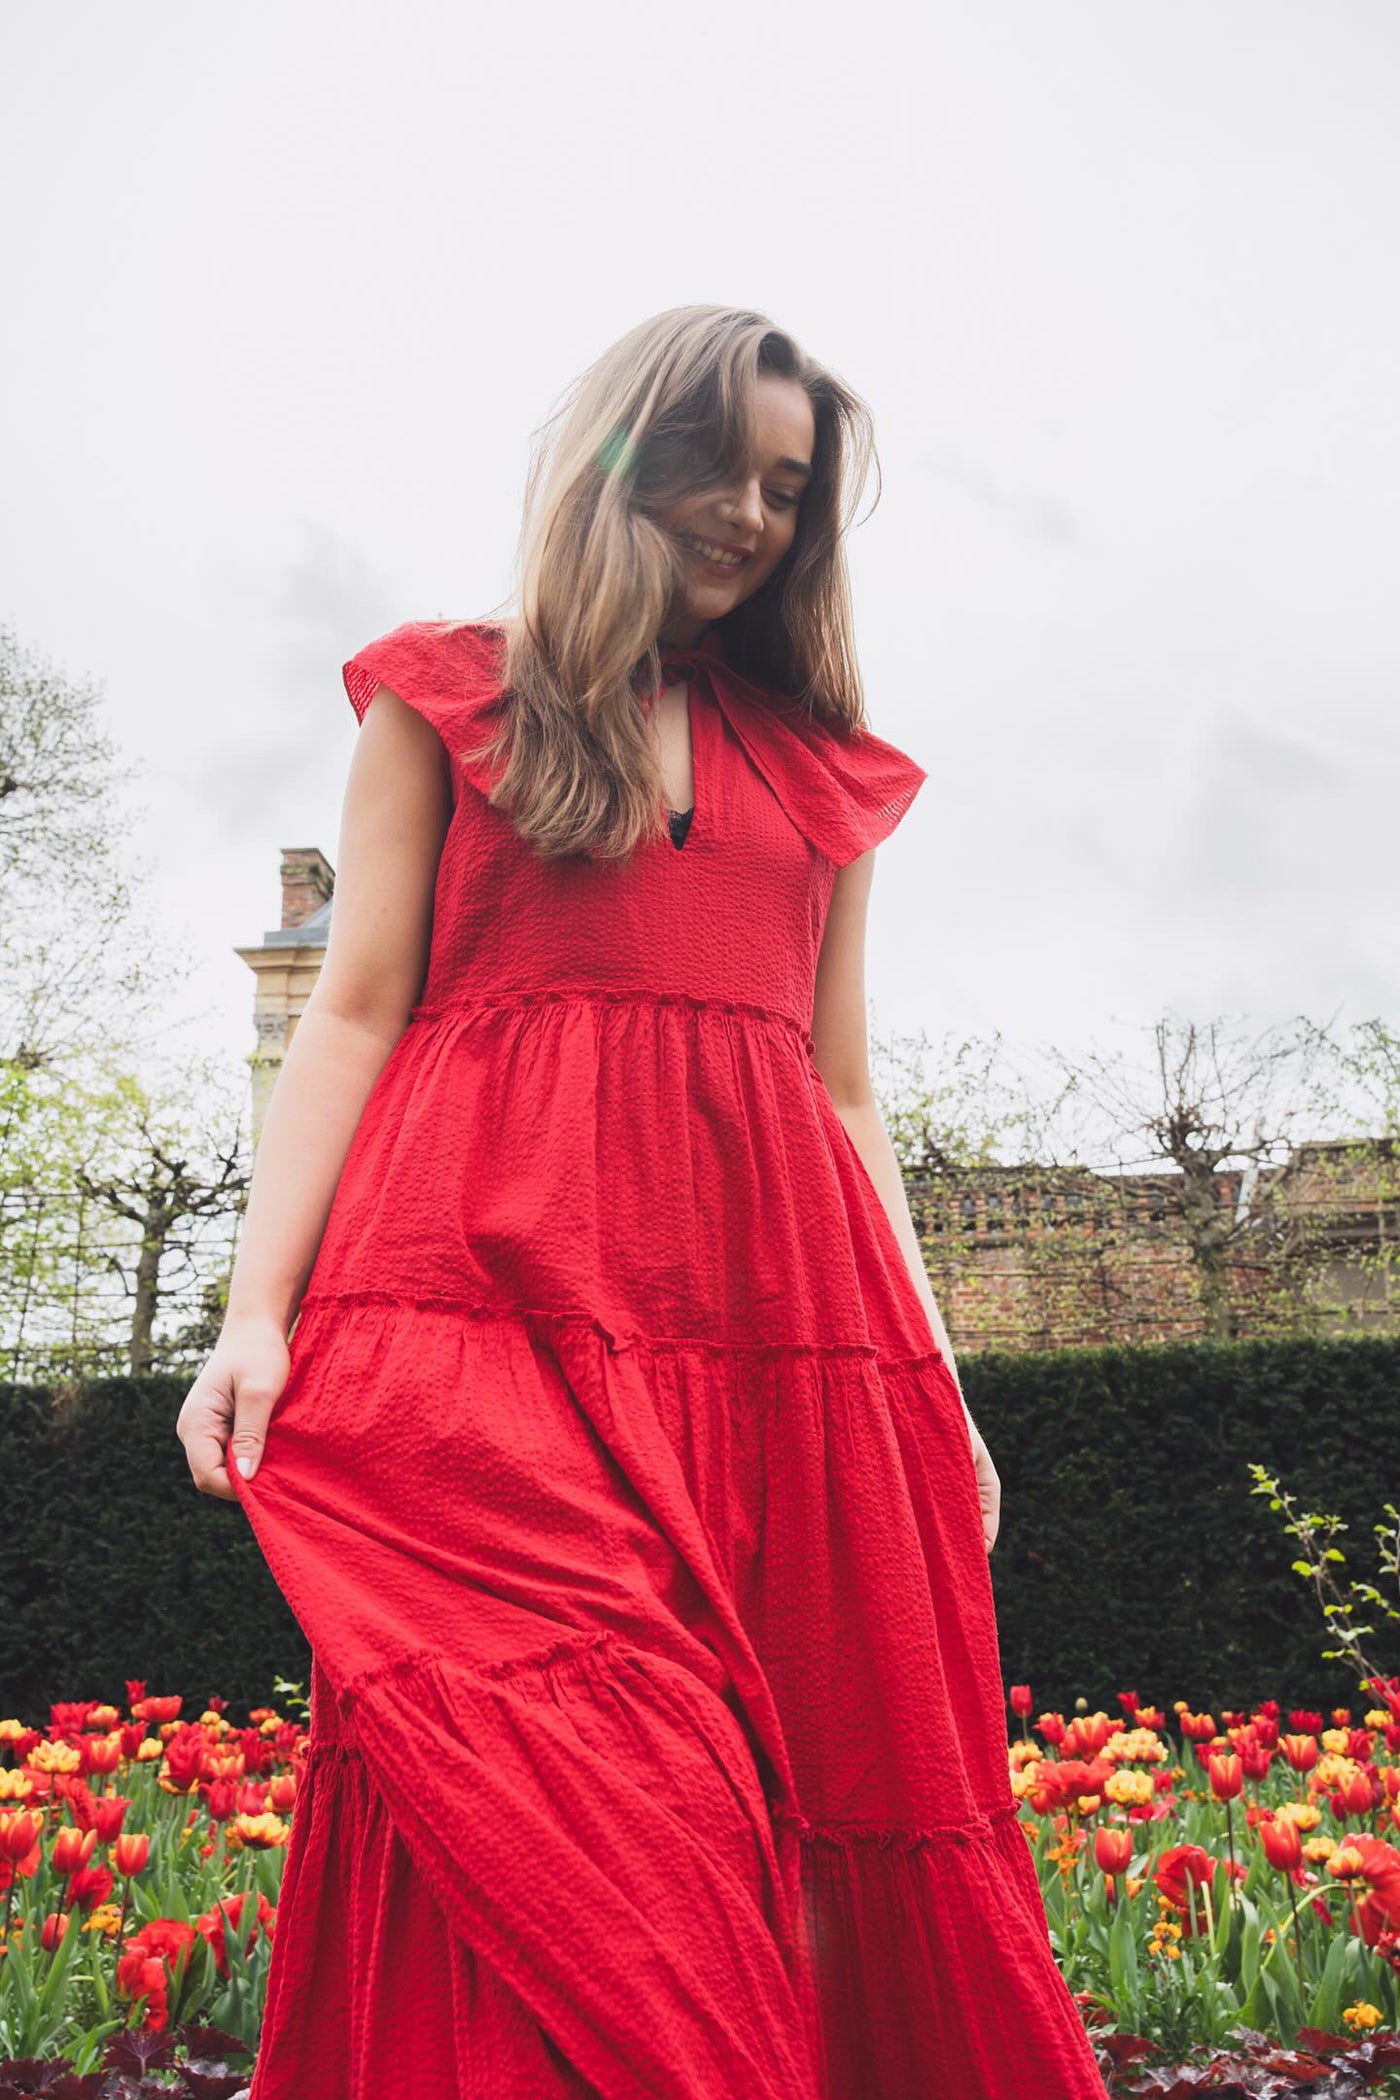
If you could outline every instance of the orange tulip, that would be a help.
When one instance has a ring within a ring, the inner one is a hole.
[[[273,1777],[269,1784],[266,1797],[267,1807],[273,1812],[283,1815],[291,1811],[295,1806],[298,1789],[298,1781],[295,1772],[286,1772]]]
[[[1374,1804],[1375,1797],[1371,1779],[1367,1770],[1363,1768],[1347,1774],[1341,1780],[1337,1788],[1339,1802],[1344,1815],[1367,1815]]]
[[[1315,1737],[1304,1734],[1286,1734],[1280,1740],[1286,1759],[1292,1768],[1301,1773],[1311,1770],[1317,1763],[1319,1751]]]
[[[121,1739],[119,1733],[85,1739],[83,1747],[85,1768],[94,1772],[107,1773],[114,1772],[121,1761],[122,1753]]]
[[[1243,1786],[1243,1769],[1241,1757],[1236,1754],[1210,1755],[1207,1760],[1212,1792],[1218,1800],[1224,1801],[1239,1797]]]
[[[150,1836],[142,1833],[124,1833],[116,1838],[113,1849],[113,1863],[118,1874],[127,1877],[141,1872],[147,1866],[150,1849]]]
[[[17,1863],[26,1859],[37,1844],[43,1825],[43,1817],[28,1810],[0,1814],[0,1858]]]
[[[86,1865],[98,1841],[95,1828],[84,1831],[65,1825],[55,1834],[52,1857],[54,1869],[60,1876],[71,1877]]]

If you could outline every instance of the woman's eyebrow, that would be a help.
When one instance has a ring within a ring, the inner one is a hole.
[[[784,469],[803,476],[810,476],[812,470],[810,462],[805,462],[789,457],[780,457],[775,464],[777,469]]]

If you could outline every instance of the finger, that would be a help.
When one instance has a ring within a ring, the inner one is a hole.
[[[228,1446],[229,1463],[237,1465],[241,1478],[253,1478],[264,1455],[271,1412],[277,1396],[277,1387],[244,1381],[237,1392],[234,1425]]]
[[[204,1416],[192,1422],[184,1440],[188,1465],[195,1485],[200,1492],[222,1499],[236,1500],[236,1492],[229,1481],[226,1467],[224,1446],[219,1432],[222,1425],[209,1416]]]

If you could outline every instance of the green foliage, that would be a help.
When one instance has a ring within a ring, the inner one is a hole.
[[[185,1379],[98,1380],[58,1403],[43,1389],[0,1386],[0,1596],[0,1712],[43,1724],[55,1699],[103,1697],[124,1708],[126,1678],[146,1678],[153,1693],[182,1693],[197,1712],[212,1692],[246,1705],[266,1702],[275,1676],[306,1681],[310,1650],[268,1571],[242,1510],[196,1491],[174,1425],[189,1382]]]
[[[988,1444],[1002,1482],[1003,1523],[989,1564],[996,1596],[1004,1681],[1031,1683],[1037,1709],[1063,1707],[1080,1695],[1114,1713],[1119,1689],[1137,1689],[1145,1701],[1183,1697],[1216,1711],[1274,1697],[1288,1706],[1358,1705],[1358,1672],[1324,1656],[1328,1629],[1291,1565],[1297,1550],[1253,1491],[1251,1462],[1283,1475],[1309,1505],[1335,1510],[1356,1528],[1373,1523],[1393,1429],[1400,1342],[1390,1337],[1213,1343],[970,1356],[960,1365],[969,1406]]]

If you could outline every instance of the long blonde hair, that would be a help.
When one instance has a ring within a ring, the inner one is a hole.
[[[867,405],[762,313],[701,304],[668,310],[636,326],[576,380],[534,441],[519,548],[519,613],[506,627],[502,716],[492,740],[473,756],[507,761],[491,800],[508,811],[519,834],[541,854],[622,858],[663,826],[664,785],[638,696],[661,682],[657,636],[684,605],[685,560],[657,519],[679,496],[747,473],[755,451],[754,382],[760,372],[797,381],[812,402],[815,426],[813,470],[799,506],[794,544],[762,586],[718,625],[734,669],[791,697],[834,725],[854,728],[865,720],[843,540],[872,463],[880,474]]]

